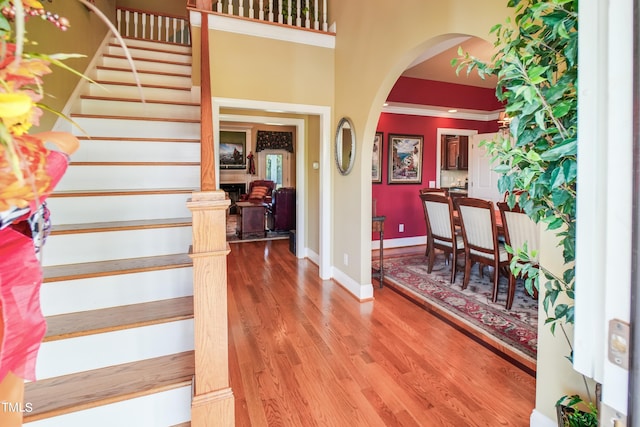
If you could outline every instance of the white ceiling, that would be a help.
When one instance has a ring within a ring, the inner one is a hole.
[[[494,52],[494,46],[489,42],[479,38],[462,36],[446,42],[425,53],[415,60],[401,76],[416,78],[460,84],[479,87],[490,88],[495,88],[497,80],[495,77],[486,77],[483,81],[474,69],[467,77],[466,70],[461,70],[460,75],[456,75],[455,67],[451,67],[451,60],[458,57],[458,47],[462,47],[463,51],[468,52],[472,55],[484,61],[489,61]]]

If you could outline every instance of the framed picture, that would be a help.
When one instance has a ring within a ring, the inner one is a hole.
[[[376,132],[373,144],[372,165],[372,183],[382,183],[382,178],[381,169],[383,153],[383,132]]]
[[[246,143],[247,133],[244,131],[220,131],[219,158],[220,169],[246,169]]]
[[[423,142],[423,136],[415,135],[399,135],[389,134],[388,151],[389,155],[388,162],[388,183],[414,184],[422,182],[422,164]]]

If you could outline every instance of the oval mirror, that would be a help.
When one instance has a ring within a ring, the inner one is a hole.
[[[356,142],[354,126],[349,118],[343,117],[338,124],[335,139],[335,154],[337,166],[342,175],[347,175],[351,170],[353,166],[355,158]]]

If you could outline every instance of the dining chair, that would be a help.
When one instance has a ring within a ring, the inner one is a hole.
[[[539,234],[537,224],[517,205],[511,208],[504,202],[499,202],[498,205],[502,219],[506,244],[515,250],[522,249],[526,243],[527,247],[527,251],[531,256],[530,261],[535,266],[539,265],[538,255],[539,245]],[[516,281],[517,278],[509,268],[509,284],[506,305],[506,309],[511,309],[515,295]],[[508,255],[509,265],[512,261],[513,255],[509,253]],[[537,297],[537,291],[531,297]]]
[[[432,193],[439,194],[445,196],[449,196],[449,190],[446,188],[423,188],[419,189],[419,194],[423,194]]]
[[[482,273],[483,264],[493,267],[493,282],[492,301],[497,302],[500,271],[508,267],[508,255],[503,243],[498,242],[498,236],[493,201],[464,197],[456,199],[460,220],[465,251],[465,270],[462,290],[468,286],[472,266],[477,262]]]
[[[420,195],[423,206],[424,213],[427,230],[427,243],[428,273],[432,272],[435,256],[435,250],[439,249],[443,251],[447,259],[452,256],[450,281],[454,284],[456,275],[458,254],[464,252],[464,245],[462,236],[456,234],[453,215],[453,205],[450,198],[434,192],[428,192]]]

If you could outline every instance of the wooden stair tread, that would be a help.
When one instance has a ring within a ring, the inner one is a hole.
[[[200,138],[165,138],[143,137],[123,137],[101,136],[86,136],[76,136],[77,139],[85,141],[120,141],[143,142],[173,142],[180,143],[184,142],[189,143],[200,143]]]
[[[186,352],[83,372],[27,383],[25,387],[25,401],[33,404],[33,412],[24,414],[25,423],[78,411],[98,406],[117,402],[190,385],[194,374],[194,352]]]
[[[130,102],[143,103],[142,99],[136,98],[121,98],[105,96],[81,95],[80,99],[93,100],[107,101]],[[200,103],[192,102],[177,101],[167,100],[159,100],[145,99],[144,102],[146,104],[157,104],[177,106],[200,106]]]
[[[191,57],[192,55],[191,53],[179,51],[168,49],[164,49],[156,48],[145,46],[126,46],[130,50],[140,50],[153,52],[177,54]],[[122,48],[122,46],[118,43],[109,42],[109,47],[115,47]],[[159,42],[158,40],[154,40],[154,42]],[[174,43],[169,44],[174,46]],[[135,40],[140,40],[138,39],[132,39]]]
[[[128,120],[153,121],[171,122],[192,123],[200,123],[200,119],[185,119],[177,118],[159,117],[117,116],[109,115],[89,114],[85,114],[73,113],[70,117],[77,118],[94,118],[105,119]]]
[[[193,318],[193,296],[183,297],[137,304],[128,305],[52,316],[47,317],[47,332],[42,342],[46,342],[120,330],[157,324]]]
[[[51,232],[52,235],[88,233],[93,232],[119,231],[133,229],[141,229],[164,228],[191,226],[192,222],[191,216],[183,218],[169,218],[146,220],[116,221],[76,224],[54,225]]]
[[[123,274],[178,268],[184,268],[193,266],[192,261],[188,254],[184,253],[149,257],[131,258],[116,260],[49,266],[43,268],[43,281],[46,283],[69,280],[74,280],[92,277],[99,277]]]
[[[145,162],[141,161],[133,162],[114,162],[98,161],[92,162],[82,161],[80,162],[71,162],[70,165],[77,166],[200,166],[200,162],[164,162],[160,161],[154,162]]]
[[[136,72],[142,74],[150,74],[166,76],[177,77],[184,77],[188,78],[192,77],[188,74],[164,72],[149,70],[136,69]],[[129,73],[132,73],[132,70],[127,68],[113,67],[101,66],[97,66],[96,69],[98,70],[117,71],[121,71]]]
[[[99,190],[80,190],[58,191],[53,193],[48,197],[85,197],[108,196],[137,195],[150,195],[173,194],[187,194],[198,191],[198,189],[176,188],[174,189],[121,189]]]
[[[196,143],[200,143],[200,138],[165,138],[143,137],[124,137],[102,136],[86,136],[76,136],[77,139],[85,141],[120,141],[143,142],[177,142]]]
[[[146,83],[139,84],[144,88],[165,89],[181,91],[186,91],[190,92],[191,88],[187,87],[162,85]],[[109,81],[105,80],[94,80],[94,82],[100,85],[113,85],[128,86],[132,86],[137,87],[138,85],[136,83],[132,82]]]
[[[158,63],[170,65],[187,66],[191,66],[191,63],[187,63],[183,62],[162,60],[160,59],[148,58],[133,56],[132,54],[131,59],[134,61],[145,62]],[[105,53],[102,58],[110,58],[126,60],[128,59],[125,55],[121,55]],[[171,54],[168,51],[167,54]]]

